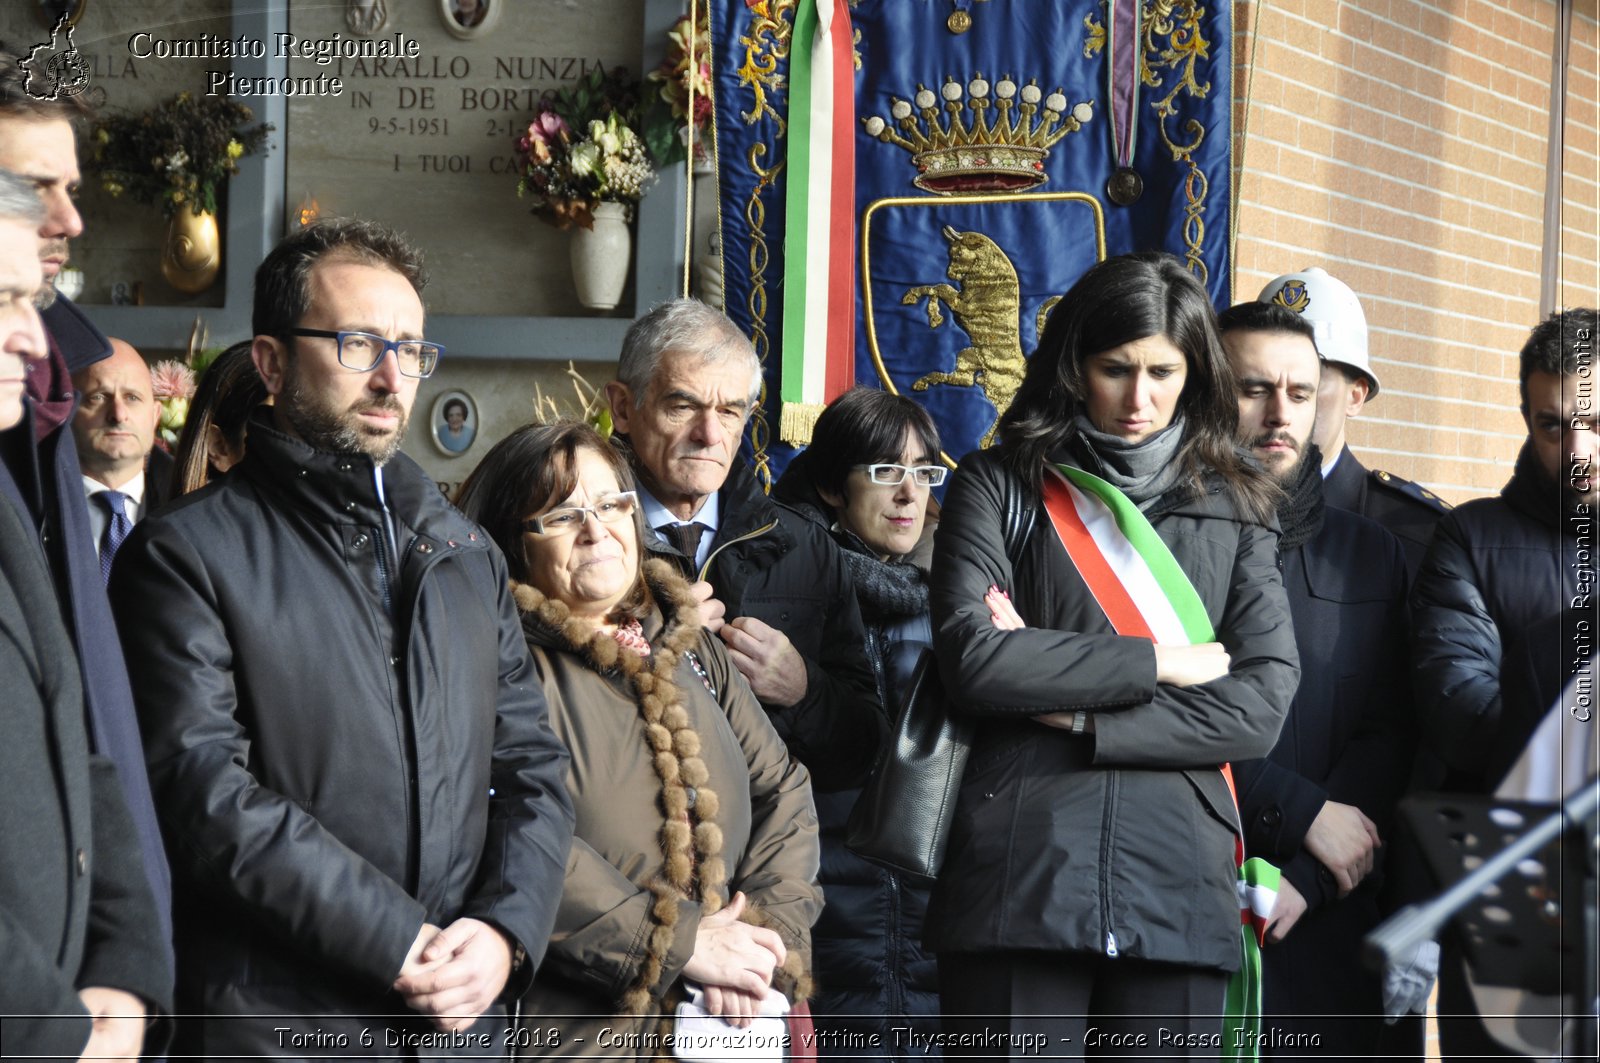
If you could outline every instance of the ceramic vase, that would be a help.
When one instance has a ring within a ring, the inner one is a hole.
[[[619,304],[628,276],[631,257],[631,238],[625,204],[603,201],[594,209],[594,229],[573,229],[571,235],[570,254],[571,268],[580,303],[588,309],[611,310]]]

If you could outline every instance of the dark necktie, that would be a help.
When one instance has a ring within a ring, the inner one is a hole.
[[[132,525],[125,508],[126,495],[113,489],[98,493],[97,497],[103,501],[110,513],[110,517],[101,542],[100,557],[100,564],[103,581],[108,583],[114,556],[131,530]]]
[[[658,529],[687,559],[686,574],[692,579],[697,566],[696,561],[699,546],[705,532],[709,530],[706,525],[696,522],[664,525]]]

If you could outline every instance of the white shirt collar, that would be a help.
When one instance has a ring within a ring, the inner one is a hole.
[[[113,489],[100,481],[87,476],[82,477],[86,498],[109,490],[117,490],[122,494],[136,507],[143,507],[146,490],[146,473],[142,467],[135,476],[125,483]]]
[[[658,529],[664,525],[686,523],[670,511],[647,490],[639,485],[637,492],[645,523],[652,529]],[[693,515],[689,520],[699,523],[714,532],[719,526],[720,510],[719,493],[715,493],[707,497],[698,512]],[[707,536],[705,541],[709,541],[712,536]]]

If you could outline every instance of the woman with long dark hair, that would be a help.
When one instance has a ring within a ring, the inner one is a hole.
[[[1298,660],[1276,558],[1272,484],[1235,446],[1236,392],[1204,287],[1171,256],[1140,253],[1091,267],[1053,311],[993,450],[964,458],[945,503],[936,542],[931,599],[937,651],[953,707],[977,724],[943,869],[935,889],[926,941],[938,954],[945,1025],[969,1032],[1044,1032],[1090,1054],[1218,1054],[1227,975],[1240,963],[1240,916],[1236,891],[1237,816],[1222,764],[1266,755],[1275,742],[1298,679]],[[1009,511],[1031,514],[1031,529],[1012,557],[1006,549]],[[976,1052],[1026,1051],[1022,1042],[978,1038]]]
[[[892,716],[899,709],[917,663],[932,639],[927,582],[932,550],[927,521],[931,489],[945,480],[938,433],[929,414],[911,399],[874,388],[855,387],[832,401],[817,420],[809,446],[790,463],[772,494],[828,529],[840,548],[855,587],[866,636],[865,654],[873,670],[880,702]],[[863,1055],[892,1059],[927,1058],[928,1053],[894,1030],[937,1031],[937,980],[933,959],[920,945],[929,889],[853,855],[844,845],[844,830],[859,787],[816,795],[822,834],[821,882],[827,903],[813,933],[813,954],[818,986],[812,1016],[830,1056]]]
[[[223,350],[201,375],[175,450],[170,497],[175,498],[201,487],[224,473],[243,457],[248,417],[256,406],[268,401],[269,396],[251,358],[252,341],[243,341]]]

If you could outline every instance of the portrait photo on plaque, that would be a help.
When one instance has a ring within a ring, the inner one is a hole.
[[[491,29],[499,14],[499,7],[508,0],[438,0],[441,19],[445,29],[454,36],[461,39],[471,39],[487,33]]]
[[[452,456],[464,453],[472,446],[478,433],[479,419],[476,404],[467,392],[460,390],[450,390],[439,395],[432,404],[430,415],[431,436],[439,451]]]

